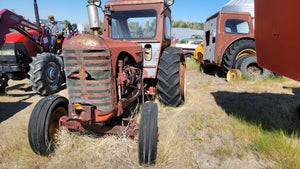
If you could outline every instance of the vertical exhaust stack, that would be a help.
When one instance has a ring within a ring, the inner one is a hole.
[[[98,31],[100,28],[100,21],[97,7],[101,5],[101,1],[99,0],[89,0],[88,2],[89,4],[87,6],[89,21],[90,29],[92,29],[94,34],[94,35],[98,35]]]
[[[40,28],[41,26],[40,25],[40,21],[39,16],[38,7],[36,1],[37,0],[34,0],[34,6],[36,21],[36,26],[37,24]]]

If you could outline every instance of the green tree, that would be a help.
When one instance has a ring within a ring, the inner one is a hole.
[[[172,23],[172,27],[185,28],[200,29],[204,29],[204,23],[197,22],[193,22],[178,20],[180,21],[172,20],[171,25]]]
[[[66,27],[67,28],[70,23],[68,20],[64,20]]]

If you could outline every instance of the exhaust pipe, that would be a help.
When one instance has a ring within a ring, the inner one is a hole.
[[[34,0],[34,6],[36,21],[36,26],[37,24],[40,28],[41,27],[40,22],[38,8],[36,1],[37,0]]]
[[[94,35],[98,35],[98,31],[100,28],[100,21],[98,12],[97,5],[96,5],[94,0],[89,0],[88,2],[89,4],[87,6],[89,21],[90,27],[91,30],[92,28]]]

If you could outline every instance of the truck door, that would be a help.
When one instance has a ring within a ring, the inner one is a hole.
[[[214,62],[215,57],[216,43],[216,36],[217,26],[218,16],[216,16],[216,17],[209,20],[205,23],[204,30],[204,55],[203,60],[207,60],[210,62]]]

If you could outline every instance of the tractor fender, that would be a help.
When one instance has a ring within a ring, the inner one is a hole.
[[[203,42],[201,42],[195,50],[194,54],[193,58],[194,56],[194,59],[198,60],[199,62],[203,62],[203,51],[204,53],[203,48]]]
[[[104,41],[107,45],[108,49],[109,48],[111,55],[113,70],[113,72],[114,76],[116,72],[115,66],[117,66],[117,61],[120,55],[124,54],[125,53],[130,56],[134,59],[136,63],[141,63],[143,60],[143,49],[141,45],[140,44],[128,41],[113,40],[105,39],[104,40]]]

